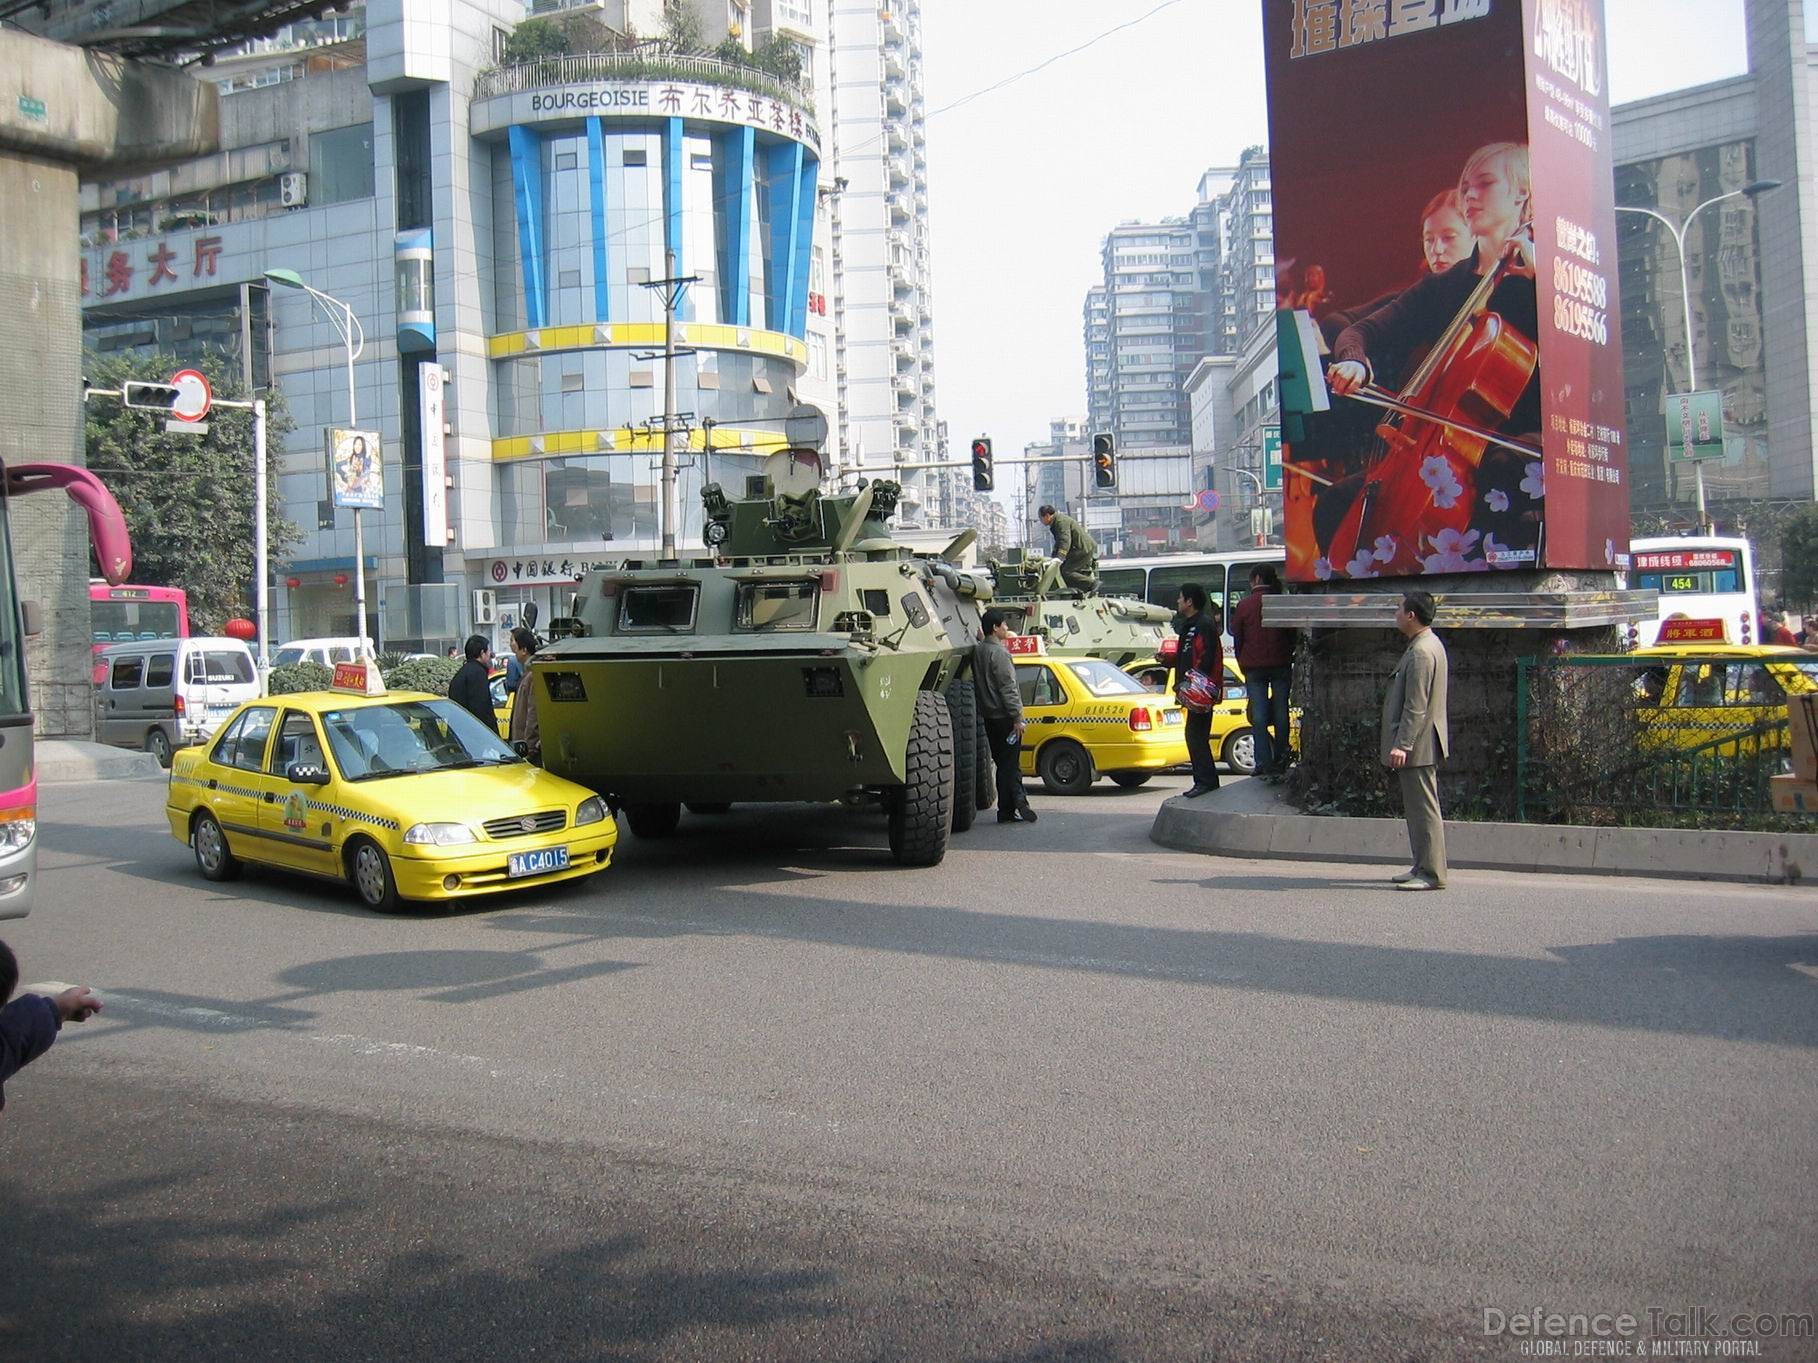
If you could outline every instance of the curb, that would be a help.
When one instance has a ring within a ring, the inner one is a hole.
[[[1451,867],[1570,874],[1606,874],[1795,885],[1818,877],[1818,834],[1545,825],[1477,822],[1447,822],[1447,858]],[[1409,855],[1405,822],[1397,819],[1311,816],[1281,805],[1272,810],[1190,805],[1177,796],[1164,801],[1151,828],[1151,841],[1174,850],[1241,858],[1364,862],[1406,865]]]
[[[41,740],[34,747],[34,764],[37,780],[42,784],[61,784],[108,780],[144,780],[165,778],[165,772],[151,754],[97,743],[73,740]]]

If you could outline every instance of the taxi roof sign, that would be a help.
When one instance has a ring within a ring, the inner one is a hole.
[[[1045,656],[1045,644],[1042,636],[1034,635],[1011,634],[1005,640],[1006,650],[1013,656]]]
[[[333,677],[330,689],[334,691],[369,696],[379,696],[387,694],[377,663],[369,659],[357,662],[339,662],[334,665]]]
[[[1683,616],[1673,616],[1664,621],[1656,639],[1658,644],[1679,643],[1729,643],[1727,625],[1723,619],[1693,619]]]

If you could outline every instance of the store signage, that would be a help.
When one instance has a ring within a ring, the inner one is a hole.
[[[819,149],[818,128],[811,117],[790,103],[766,95],[719,86],[679,81],[600,81],[557,86],[511,95],[511,123],[528,123],[593,115],[645,118],[678,117],[745,126],[784,135]]]
[[[104,250],[96,255],[91,279],[91,258],[85,254],[80,261],[80,292],[83,297],[109,298],[132,293],[145,293],[167,282],[180,288],[189,287],[176,265],[187,264],[189,281],[215,278],[222,250],[222,238],[216,234],[191,237],[187,260],[164,239],[149,245]]]
[[[444,387],[443,370],[438,362],[423,362],[419,366],[420,420],[422,439],[423,484],[422,491],[424,544],[431,548],[443,548],[447,544],[449,532],[446,474]]]
[[[604,570],[614,566],[616,560],[588,560],[572,558],[493,559],[488,565],[486,578],[495,588],[517,585],[572,585],[577,578],[591,572]]]

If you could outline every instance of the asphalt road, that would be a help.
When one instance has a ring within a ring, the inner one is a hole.
[[[672,842],[624,841],[619,865],[592,881],[453,912],[372,917],[339,889],[254,871],[234,886],[208,886],[161,825],[161,784],[102,783],[45,792],[40,909],[1,929],[28,979],[93,983],[109,1007],[8,1084],[0,1157],[8,1272],[0,1275],[0,1358],[1069,1360],[1517,1358],[1516,1340],[1484,1336],[1484,1311],[1781,1313],[1818,1310],[1818,893],[1803,889],[1460,872],[1445,895],[1393,894],[1379,868],[1224,861],[1157,850],[1145,832],[1171,777],[1143,790],[1037,802],[1037,826],[980,825],[933,871],[891,869],[878,817],[791,807],[685,820]],[[1811,1339],[1730,1357],[1818,1358]]]

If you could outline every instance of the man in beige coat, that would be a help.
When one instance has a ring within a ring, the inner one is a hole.
[[[1393,879],[1399,891],[1425,891],[1445,888],[1447,872],[1444,825],[1438,799],[1436,765],[1448,755],[1449,741],[1447,718],[1448,657],[1445,648],[1430,628],[1434,617],[1434,599],[1427,591],[1405,593],[1397,613],[1397,628],[1409,641],[1395,671],[1385,699],[1381,731],[1381,757],[1384,765],[1397,772],[1408,825],[1413,861],[1410,871]]]

